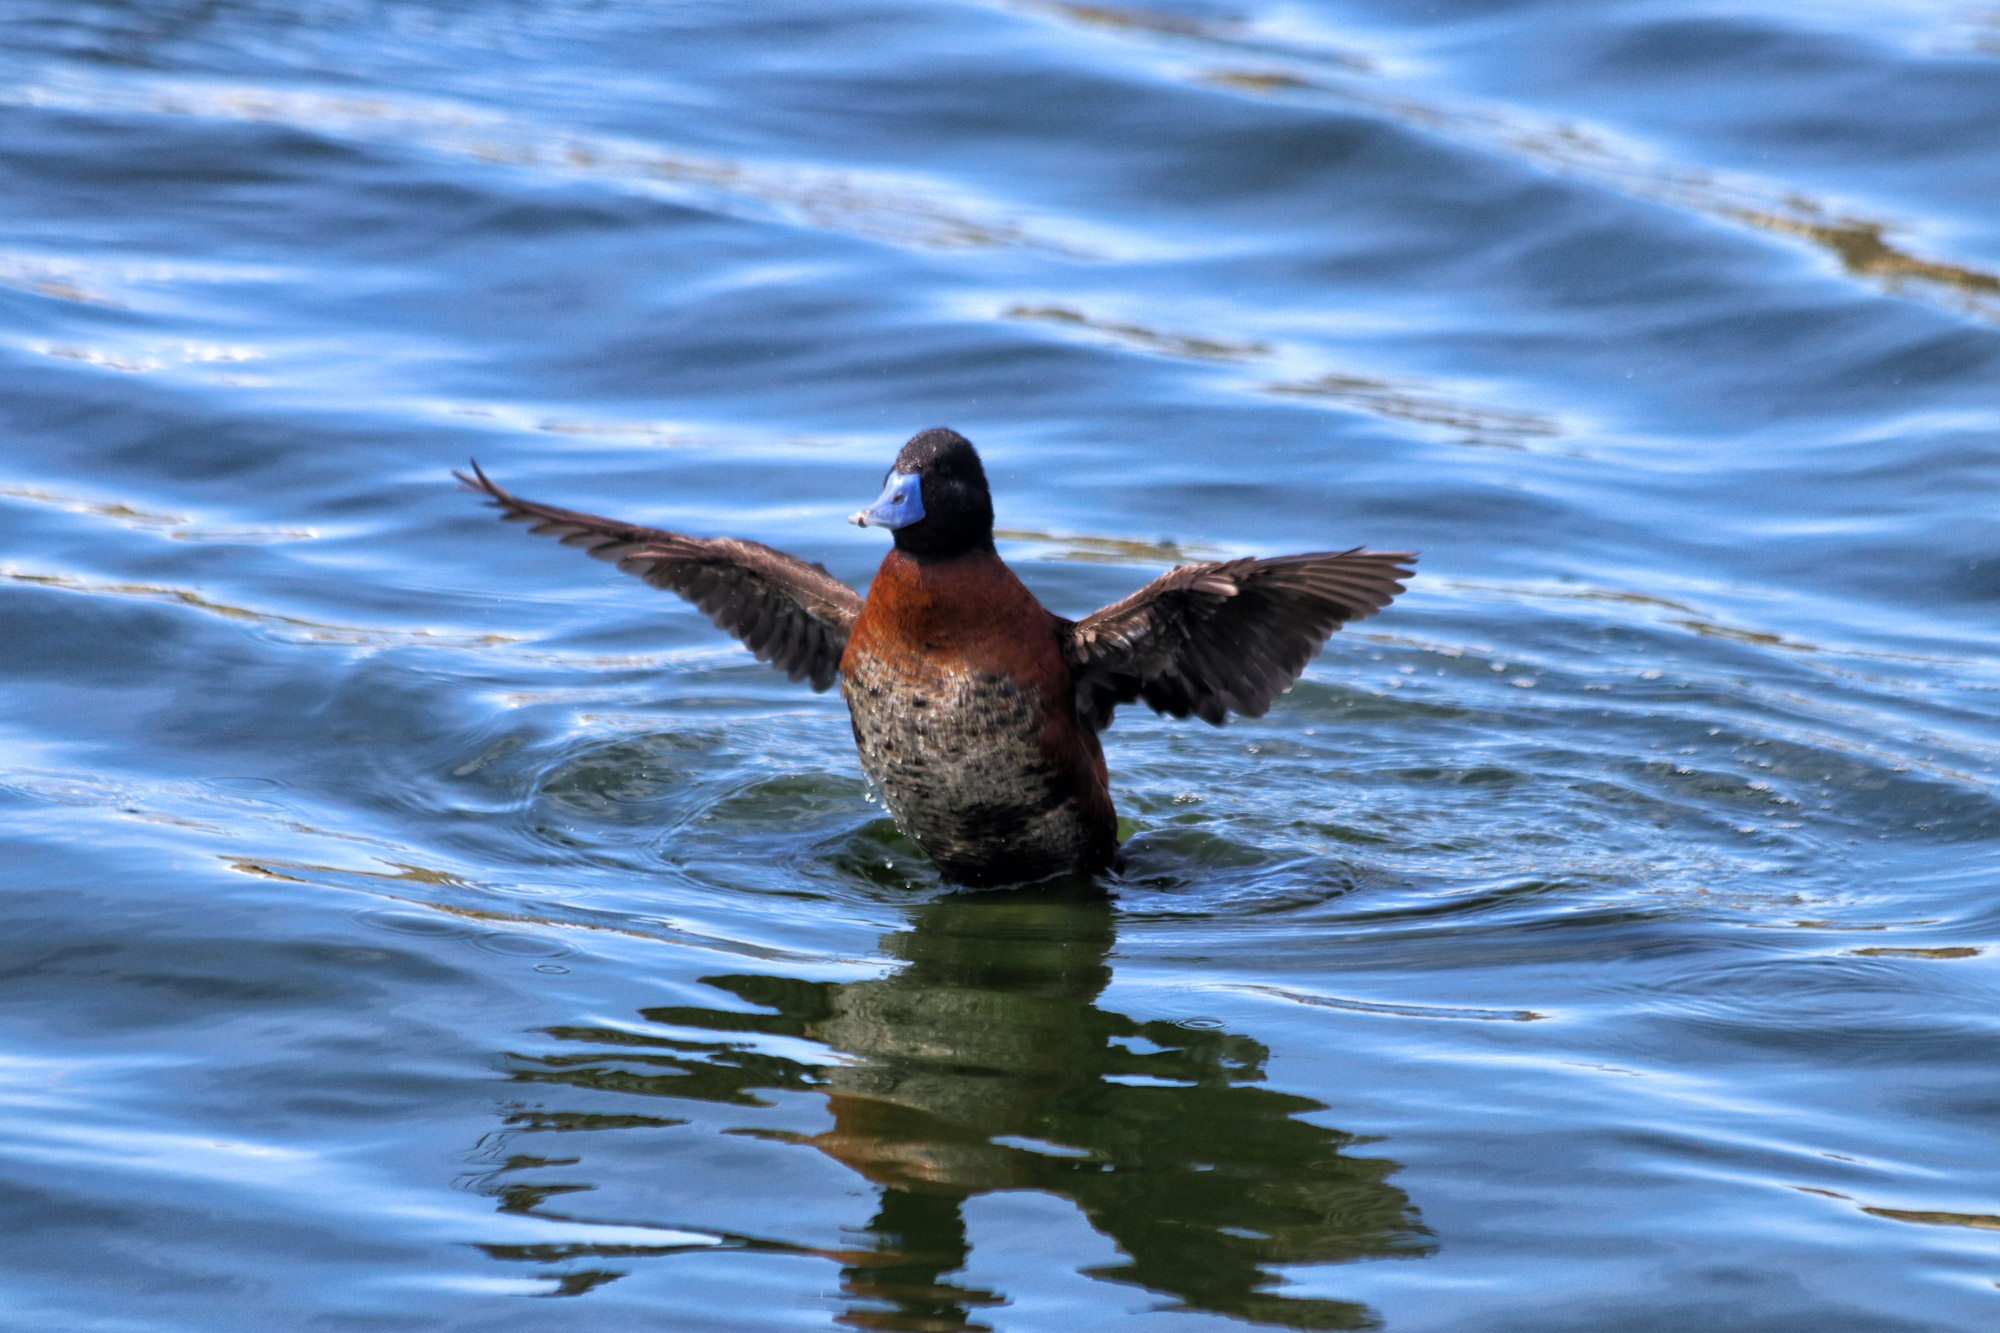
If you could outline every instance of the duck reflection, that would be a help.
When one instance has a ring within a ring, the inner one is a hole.
[[[770,1135],[813,1146],[881,1187],[865,1245],[821,1253],[842,1263],[842,1289],[856,1300],[838,1323],[879,1330],[976,1330],[975,1310],[1006,1298],[950,1282],[971,1253],[960,1205],[984,1191],[1034,1189],[1070,1199],[1126,1258],[1088,1275],[1172,1296],[1184,1307],[1299,1328],[1344,1329],[1373,1326],[1375,1315],[1360,1303],[1284,1296],[1270,1267],[1427,1253],[1431,1246],[1405,1194],[1385,1181],[1397,1163],[1345,1153],[1354,1137],[1299,1118],[1321,1104],[1261,1086],[1267,1048],[1243,1035],[1126,1017],[1095,1003],[1110,979],[1115,910],[1103,896],[1014,892],[946,897],[913,910],[910,928],[884,941],[904,967],[880,979],[838,983],[744,974],[704,980],[768,1012],[666,1006],[642,1012],[653,1023],[720,1033],[756,1033],[806,1039],[840,1055],[816,1066],[716,1042],[679,1040],[598,1028],[557,1028],[552,1035],[598,1048],[545,1055],[516,1069],[522,1081],[711,1101],[752,1102],[751,1088],[813,1089],[825,1095],[833,1127],[813,1136]],[[605,1247],[485,1247],[490,1254],[521,1259],[577,1258]],[[531,1211],[546,1192],[497,1182],[493,1190],[512,1211]],[[524,1126],[577,1128],[598,1118],[537,1111],[516,1118]],[[617,1275],[597,1270],[558,1279],[571,1292]],[[792,1248],[732,1237],[755,1248]]]

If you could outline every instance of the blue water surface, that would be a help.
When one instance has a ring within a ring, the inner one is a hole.
[[[1958,0],[1069,3],[1064,0],[9,0],[0,23],[0,1183],[0,1326],[25,1330],[1324,1329],[1755,1333],[1989,1330],[2000,1314],[2000,16]],[[471,455],[520,494],[678,529],[769,541],[865,586],[882,534],[847,527],[904,437],[937,424],[969,434],[993,476],[1004,554],[1052,610],[1079,616],[1184,560],[1358,545],[1422,551],[1419,578],[1388,613],[1342,634],[1267,717],[1217,730],[1125,708],[1106,741],[1130,864],[1103,886],[975,895],[942,883],[861,780],[840,698],[788,685],[675,599],[495,520],[447,477]]]

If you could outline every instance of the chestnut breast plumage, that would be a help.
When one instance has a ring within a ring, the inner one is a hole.
[[[1343,623],[1377,613],[1402,591],[1411,553],[1352,550],[1211,562],[1175,568],[1120,602],[1073,622],[1044,609],[994,549],[992,503],[982,464],[971,444],[953,431],[920,431],[900,452],[877,501],[853,517],[860,525],[890,528],[895,540],[865,599],[820,567],[753,541],[690,536],[519,499],[474,469],[459,478],[516,520],[689,599],[761,659],[821,691],[841,678],[860,759],[898,825],[951,877],[971,884],[1001,883],[1110,868],[1117,858],[1116,821],[1098,737],[1119,705],[1140,700],[1159,712],[1221,724],[1231,714],[1261,716]]]
[[[1115,820],[1098,739],[1078,721],[1071,674],[1060,650],[1058,619],[1045,610],[994,553],[978,552],[927,564],[894,550],[884,559],[840,662],[860,762],[902,829],[948,874],[972,883],[1105,868],[1116,854]]]

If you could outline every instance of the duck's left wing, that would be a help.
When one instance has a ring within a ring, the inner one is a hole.
[[[699,538],[534,502],[514,496],[487,477],[474,462],[471,476],[454,473],[468,488],[487,495],[507,520],[530,523],[532,532],[554,536],[658,587],[682,595],[753,652],[795,681],[809,679],[814,690],[823,691],[834,682],[850,629],[862,607],[862,596],[818,566],[756,542],[730,538]]]
[[[1229,713],[1260,717],[1344,623],[1376,614],[1403,590],[1415,553],[1354,550],[1206,563],[1175,568],[1132,595],[1061,629],[1064,651],[1074,676],[1080,717],[1097,730],[1109,726],[1116,705],[1142,699],[1155,710],[1180,718],[1193,714],[1219,726]]]

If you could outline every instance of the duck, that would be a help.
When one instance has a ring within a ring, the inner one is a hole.
[[[949,879],[976,888],[1115,871],[1121,865],[1117,823],[1100,737],[1119,706],[1140,701],[1163,715],[1223,725],[1230,716],[1261,717],[1343,625],[1377,614],[1404,590],[1416,553],[1352,549],[1185,564],[1077,621],[1046,610],[997,553],[991,491],[977,450],[954,429],[917,432],[898,452],[877,499],[849,521],[890,531],[892,543],[864,597],[824,568],[758,542],[728,537],[700,537],[575,511],[514,496],[479,469],[453,475],[510,519],[689,600],[760,660],[818,692],[840,682],[862,768],[896,824]]]

